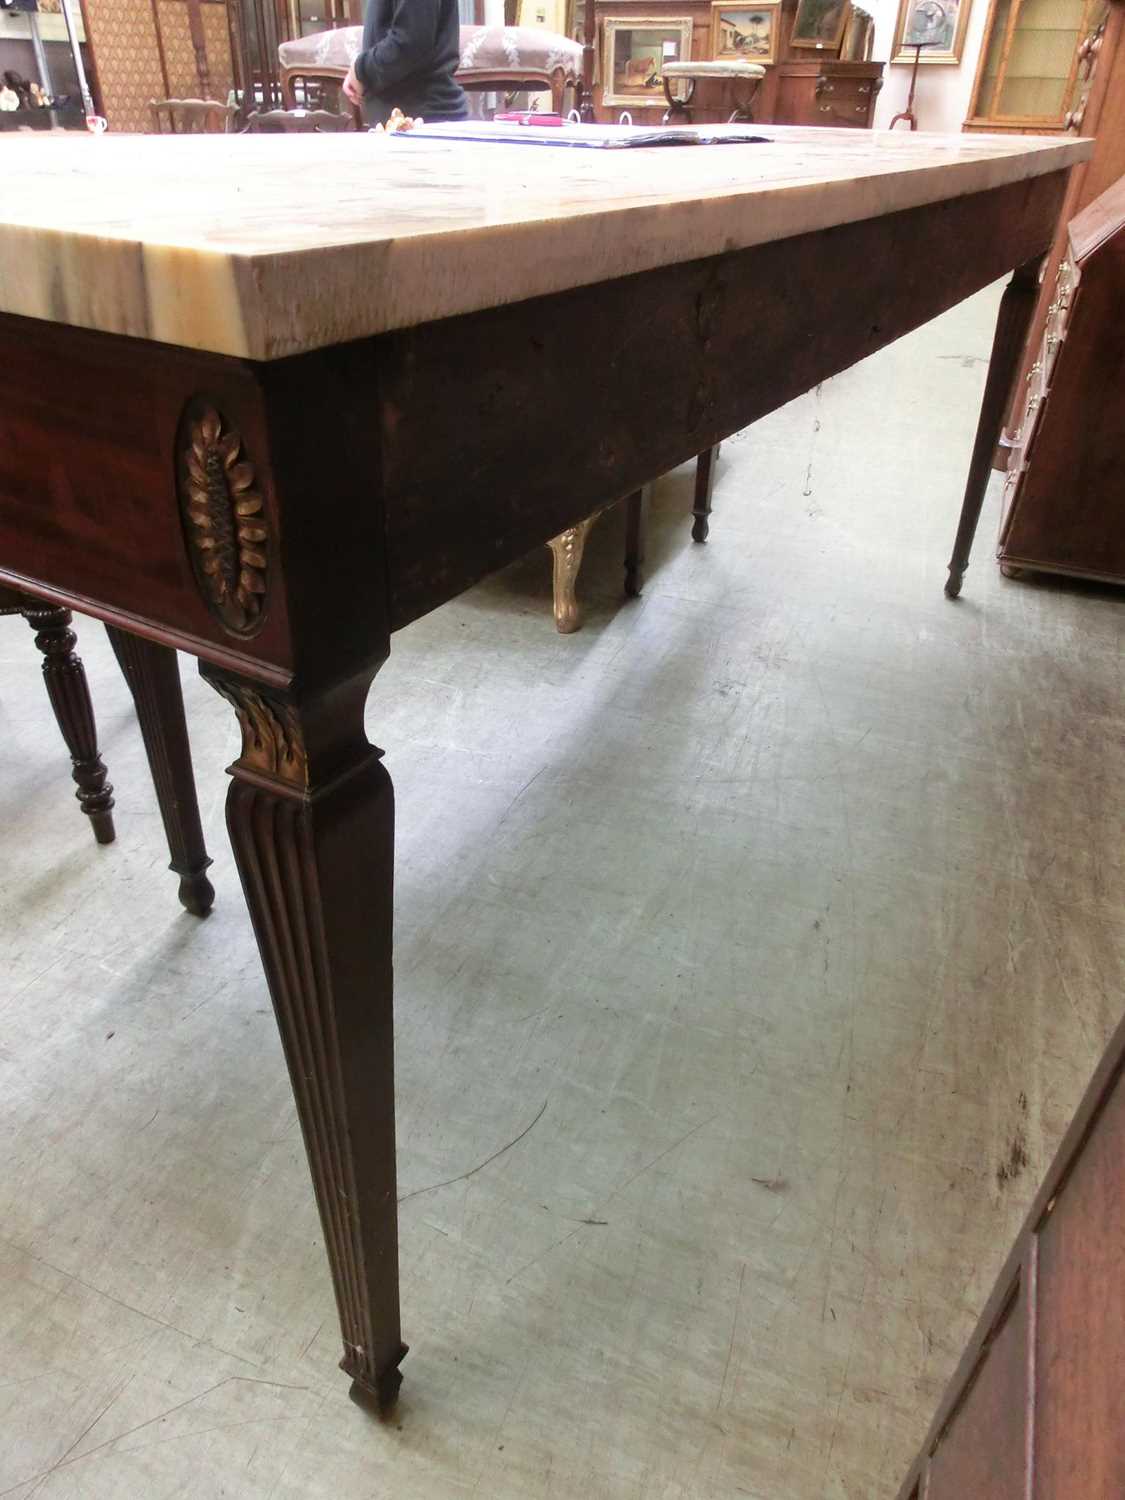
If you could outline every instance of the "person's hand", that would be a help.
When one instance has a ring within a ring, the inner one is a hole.
[[[354,60],[349,68],[347,75],[342,86],[343,93],[352,104],[358,107],[363,104],[363,89],[357,77]]]

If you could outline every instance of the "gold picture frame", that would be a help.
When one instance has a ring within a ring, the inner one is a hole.
[[[651,17],[618,13],[602,17],[603,39],[603,105],[630,108],[667,104],[663,85],[662,68],[664,61],[689,61],[691,56],[692,20],[691,16]]]
[[[838,55],[851,8],[851,0],[799,0],[790,37],[790,46],[813,49]]]
[[[919,65],[936,65],[958,66],[962,60],[971,0],[900,0],[890,60],[892,64],[914,64],[916,39],[926,41],[919,55]]]
[[[760,4],[733,3],[729,0],[712,0],[711,55],[715,61],[747,61],[766,66],[775,64],[777,59],[781,9],[781,0],[766,0]]]

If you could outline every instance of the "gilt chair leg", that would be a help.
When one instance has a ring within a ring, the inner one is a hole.
[[[598,516],[594,514],[550,540],[548,544],[553,554],[554,616],[558,633],[572,633],[581,627],[581,615],[576,596],[576,582],[581,566],[586,538]]]

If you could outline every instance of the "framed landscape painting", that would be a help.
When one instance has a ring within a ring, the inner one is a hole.
[[[839,50],[851,7],[850,0],[799,0],[790,40],[792,46],[822,50],[836,54]]]
[[[630,106],[665,103],[662,69],[665,62],[690,60],[692,25],[691,16],[650,18],[618,14],[605,16],[603,20],[604,57],[603,70],[603,102],[607,105]]]
[[[777,60],[780,0],[769,0],[765,3],[751,6],[727,3],[723,0],[712,0],[712,58],[717,61],[740,60],[772,66]]]
[[[913,63],[916,45],[923,44],[919,57],[920,64],[958,65],[961,61],[971,0],[900,0],[900,4],[891,59],[892,63]]]

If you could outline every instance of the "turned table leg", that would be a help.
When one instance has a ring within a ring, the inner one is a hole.
[[[205,872],[212,862],[207,853],[201,828],[176,651],[107,625],[107,633],[133,697],[168,844],[171,869],[180,876],[179,900],[193,915],[206,916],[214,903],[214,889]]]
[[[297,1105],[333,1278],[344,1346],[341,1366],[353,1379],[353,1394],[384,1406],[393,1399],[401,1380],[398,1365],[406,1351],[400,1338],[393,1075],[392,964],[393,792],[389,776],[363,731],[363,706],[370,675],[300,702],[286,700],[205,664],[202,675],[234,706],[242,732],[242,754],[232,767],[227,809],[228,827],[270,989]]]
[[[627,497],[625,504],[626,535],[624,568],[625,572],[625,593],[632,597],[640,596],[643,586],[643,566],[646,548],[650,488],[646,486]]]
[[[992,455],[998,441],[1014,378],[1037,300],[1042,256],[1016,267],[1001,299],[987,377],[959,523],[944,591],[950,599],[959,597],[981,511],[990,471]]]
[[[692,531],[693,542],[703,543],[707,540],[709,533],[709,519],[712,509],[712,497],[715,471],[719,450],[717,446],[700,452],[697,459],[693,509],[694,521]]]
[[[553,554],[554,615],[558,633],[572,633],[581,627],[581,615],[576,596],[576,581],[580,570],[587,534],[597,518],[595,514],[550,540],[548,544]]]
[[[43,672],[47,693],[72,760],[72,772],[81,809],[90,819],[97,842],[103,844],[113,843],[115,833],[111,810],[114,805],[113,790],[107,779],[107,771],[98,751],[95,720],[84,668],[81,661],[75,654],[76,636],[71,628],[72,614],[67,608],[25,598],[20,607],[21,613],[36,633],[36,645],[44,655]]]

